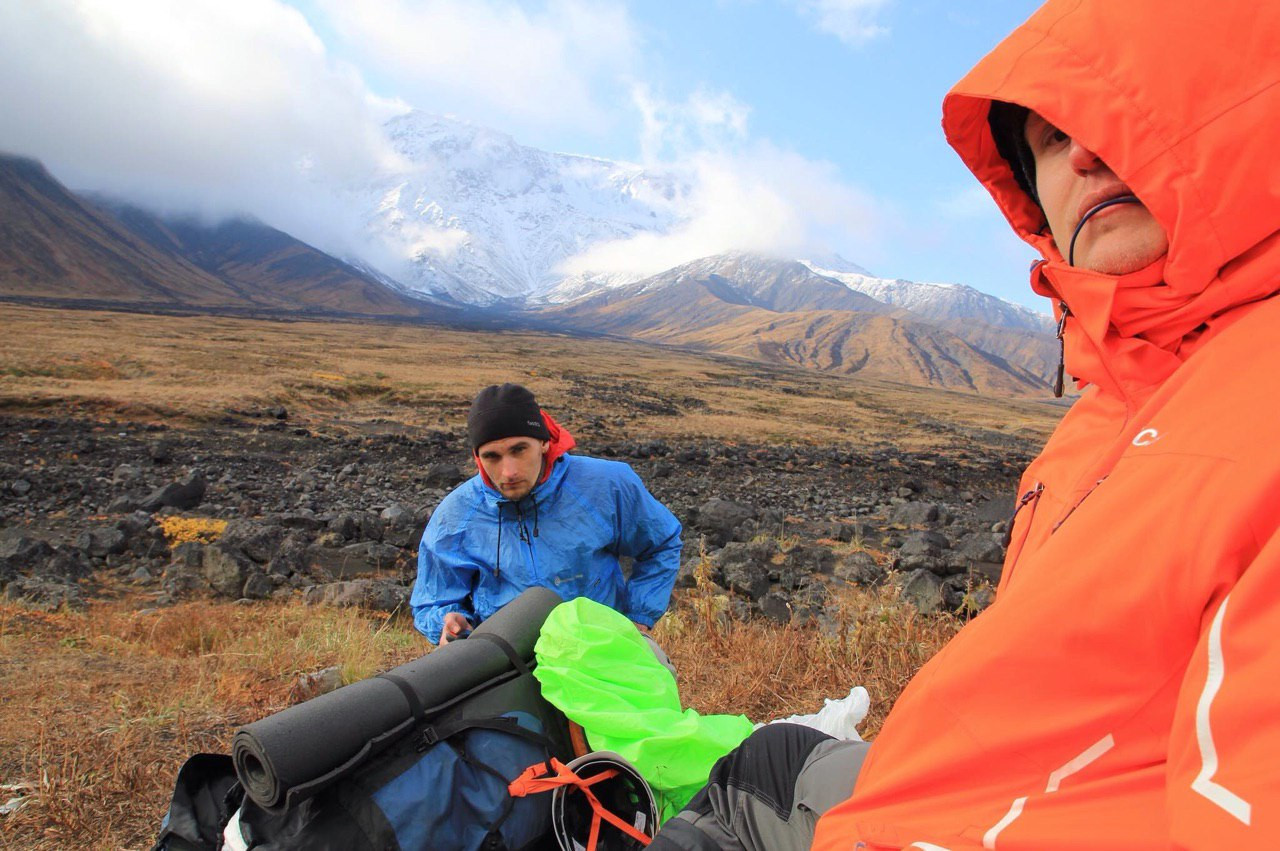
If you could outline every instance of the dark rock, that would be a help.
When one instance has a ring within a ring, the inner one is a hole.
[[[82,590],[74,584],[62,583],[31,577],[21,577],[9,582],[5,589],[5,597],[26,607],[47,612],[53,612],[63,608],[78,611],[84,610],[87,606]]]
[[[697,514],[697,526],[714,546],[720,546],[734,539],[734,532],[747,521],[755,518],[756,512],[753,506],[720,498],[714,498],[700,505]]]
[[[940,517],[940,509],[937,504],[926,502],[906,502],[895,508],[890,518],[890,522],[900,525],[913,526],[924,525],[938,521]]]
[[[328,529],[344,540],[355,540],[359,538],[361,529],[360,516],[353,512],[342,512],[329,521]]]
[[[997,536],[987,533],[979,533],[967,537],[962,541],[957,549],[958,555],[970,562],[999,564],[1003,562],[1004,556],[1004,549]]]
[[[427,487],[443,489],[451,489],[469,478],[468,474],[461,469],[458,465],[450,463],[436,463],[428,466],[423,477],[424,483]]]
[[[942,580],[928,569],[917,569],[900,576],[898,582],[902,598],[912,605],[923,614],[930,614],[940,611],[945,604],[943,593]]]
[[[380,571],[395,569],[403,555],[401,550],[393,546],[371,542],[363,542],[339,548],[311,547],[306,551],[307,566],[315,576],[330,582],[375,574]]]
[[[12,494],[19,497],[27,496],[32,489],[32,485],[28,480],[19,478],[13,481],[9,485],[9,489]]]
[[[865,586],[872,586],[880,584],[887,575],[885,570],[868,552],[857,550],[843,555],[836,563],[833,571],[835,576],[843,580]]]
[[[151,582],[154,578],[150,571],[144,566],[140,566],[130,574],[130,580],[135,583],[140,584],[146,584]]]
[[[259,600],[269,598],[276,585],[262,571],[251,571],[244,584],[242,594],[243,598]]]
[[[204,547],[202,553],[202,567],[205,580],[216,593],[226,597],[239,598],[251,568],[250,560],[237,548],[224,547],[216,543]]]
[[[761,611],[765,617],[777,623],[784,624],[790,623],[792,616],[792,608],[787,598],[777,592],[769,592],[760,598],[759,605]]]
[[[332,666],[316,672],[300,675],[293,689],[294,695],[300,700],[307,700],[335,690],[343,685],[343,680],[340,666]]]
[[[286,530],[280,525],[266,525],[243,519],[231,520],[217,542],[225,548],[237,548],[251,560],[259,564],[265,564],[271,561],[277,552],[286,534]]]
[[[287,529],[299,529],[309,531],[319,530],[324,524],[316,517],[314,512],[307,510],[282,513],[269,518],[271,522]]]
[[[103,556],[123,553],[128,547],[128,537],[125,532],[118,528],[108,527],[100,527],[81,531],[76,540],[76,547],[92,556]]]
[[[158,465],[167,463],[172,459],[173,446],[167,441],[161,440],[151,444],[148,450],[148,454],[153,463]]]
[[[854,527],[850,524],[832,520],[820,521],[813,526],[813,531],[816,537],[845,542],[853,541],[854,533]]]
[[[137,466],[130,464],[121,464],[114,469],[112,479],[113,484],[122,485],[130,485],[140,483],[142,479],[142,472]]]
[[[92,567],[81,557],[73,551],[65,549],[58,549],[37,570],[38,577],[48,579],[57,582],[73,582],[80,579],[86,578],[92,574]]]
[[[748,543],[730,542],[712,558],[718,576],[713,576],[713,580],[719,582],[721,577],[727,587],[750,600],[757,600],[769,590],[772,555],[777,552],[776,544],[771,540]]]
[[[140,509],[140,503],[136,500],[127,496],[117,496],[107,505],[106,512],[110,514],[120,514],[131,513]]]
[[[188,511],[198,506],[203,499],[207,486],[205,479],[199,472],[195,472],[180,482],[171,482],[154,491],[140,503],[141,509],[152,513],[163,507],[169,507]]]
[[[366,579],[359,579],[314,586],[308,589],[303,597],[306,603],[313,605],[327,605],[339,607],[361,607],[379,611],[392,612],[407,605],[411,589],[397,583],[382,580]]]
[[[267,408],[267,415],[277,420],[285,421],[288,417],[287,409],[283,406],[278,405]]]

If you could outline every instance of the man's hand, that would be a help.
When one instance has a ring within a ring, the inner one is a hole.
[[[641,633],[646,634],[650,634],[652,628],[641,623],[633,621],[633,623]]]
[[[444,615],[443,626],[439,644],[442,646],[448,643],[460,634],[472,630],[472,624],[465,616],[457,612],[449,612]]]

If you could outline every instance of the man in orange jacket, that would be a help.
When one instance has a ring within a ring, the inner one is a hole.
[[[860,768],[862,749],[792,730],[760,732],[715,768],[708,789],[659,835],[652,848],[802,848],[835,849],[1280,848],[1280,439],[1280,206],[1280,4],[1224,0],[1051,0],[971,71],[945,99],[943,123],[949,141],[993,196],[1018,234],[1041,252],[1031,286],[1052,300],[1061,328],[1065,367],[1084,391],[1021,481],[1018,512],[996,602],[921,670],[899,699]],[[850,785],[857,783],[847,800],[829,806],[838,775]]]

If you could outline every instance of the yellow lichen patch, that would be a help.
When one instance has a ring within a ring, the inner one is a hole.
[[[208,518],[192,518],[173,516],[165,516],[156,518],[168,542],[171,547],[181,543],[191,542],[212,543],[226,530],[227,520]]]

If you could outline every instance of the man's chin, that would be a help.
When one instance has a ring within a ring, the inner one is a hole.
[[[531,489],[525,485],[520,485],[514,487],[500,486],[499,490],[505,498],[515,501],[521,499],[529,493]]]

